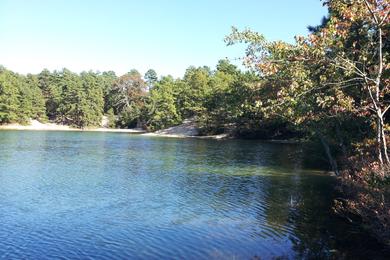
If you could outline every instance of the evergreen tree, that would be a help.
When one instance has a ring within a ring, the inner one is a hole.
[[[151,90],[154,86],[156,83],[158,79],[156,71],[152,69],[150,69],[145,73],[144,78],[147,84],[149,90]]]
[[[58,110],[59,106],[62,101],[62,87],[61,82],[62,78],[62,74],[56,71],[52,73],[45,68],[38,76],[38,83],[43,95],[45,100],[46,114],[48,118],[52,120],[56,120],[58,116],[59,112]]]
[[[82,110],[85,115],[83,124],[89,126],[100,126],[103,114],[104,106],[104,99],[103,95],[104,87],[104,82],[102,82],[97,74],[92,72],[87,73],[83,72],[81,75],[81,79],[83,83],[83,92],[85,93],[84,97]]]
[[[155,130],[165,128],[170,126],[175,125],[181,122],[181,117],[176,106],[174,91],[175,91],[175,80],[171,77],[163,77],[155,86],[150,93],[149,109],[150,113],[150,118],[148,126],[151,130]]]
[[[0,74],[0,123],[8,123],[17,122],[19,119],[19,115],[18,113],[20,105],[19,96],[18,81],[16,76],[11,72],[1,67]]]
[[[45,100],[42,92],[39,86],[39,80],[37,76],[29,74],[26,79],[26,84],[28,88],[30,88],[31,93],[32,105],[32,111],[31,118],[39,120],[44,121],[47,119],[46,113]]]

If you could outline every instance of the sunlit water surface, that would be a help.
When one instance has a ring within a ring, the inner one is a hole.
[[[294,258],[323,258],[364,256],[370,244],[364,240],[350,249],[351,240],[363,237],[357,230],[331,214],[334,179],[321,171],[306,169],[304,161],[313,163],[318,157],[305,155],[302,146],[239,140],[222,141],[156,138],[124,134],[65,132],[0,131],[0,258],[11,258],[44,259],[48,258],[93,259],[165,258],[182,259],[249,259],[258,257],[264,259],[277,257]]]

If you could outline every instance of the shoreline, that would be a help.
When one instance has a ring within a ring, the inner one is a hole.
[[[140,129],[131,129],[109,128],[101,127],[91,128],[91,127],[82,129],[69,126],[70,125],[64,125],[53,123],[42,123],[36,120],[30,120],[30,124],[26,125],[22,125],[18,123],[14,123],[10,124],[0,125],[0,131],[4,130],[25,131],[64,131],[87,132],[96,132],[119,133],[139,134],[140,136],[157,137],[186,139],[198,139],[219,140],[238,139],[228,134],[209,135],[205,136],[198,135],[197,136],[198,132],[195,126],[191,123],[187,122],[181,125],[172,127],[154,132],[148,132],[144,130]],[[272,143],[291,144],[295,144],[302,142],[298,140],[264,140],[263,141]]]
[[[29,125],[23,125],[16,123],[10,124],[0,125],[0,130],[6,130],[29,131],[68,131],[91,132],[106,132],[129,133],[135,133],[140,134],[147,133],[143,130],[137,129],[124,129],[104,128],[100,127],[96,128],[87,128],[81,129],[73,127],[67,125],[63,125],[52,123],[42,123],[36,120],[31,120]]]
[[[178,134],[178,133],[172,134],[168,133],[150,132],[146,132],[145,130],[137,129],[130,129],[108,128],[104,128],[100,127],[96,128],[87,128],[81,129],[73,127],[66,125],[61,125],[53,123],[41,123],[33,119],[30,125],[23,125],[15,123],[11,124],[0,125],[0,131],[4,130],[27,131],[64,131],[87,132],[95,132],[122,133],[139,134],[143,136],[157,137],[178,138],[208,139],[220,140],[225,139],[230,139],[229,135],[225,134],[205,136],[189,135],[182,133]]]
[[[205,136],[198,136],[178,134],[169,134],[163,133],[147,132],[143,130],[137,129],[130,129],[108,128],[87,128],[81,129],[72,127],[65,125],[58,125],[50,123],[50,126],[46,126],[38,127],[31,125],[10,124],[4,125],[0,125],[0,131],[12,130],[13,131],[53,131],[88,132],[98,132],[119,133],[123,133],[138,134],[144,136],[155,137],[178,138],[209,139],[220,140],[224,139],[228,139],[232,138],[226,134]]]
[[[176,134],[158,133],[154,132],[146,133],[148,132],[140,134],[143,136],[158,137],[177,138],[183,138],[202,139],[207,139],[220,140],[231,139],[231,137],[227,134],[214,135],[204,136],[189,135],[181,134]]]
[[[72,127],[68,125],[64,125],[53,123],[42,123],[37,120],[30,120],[29,124],[23,125],[16,123],[0,125],[0,130],[34,131],[66,131],[89,132],[101,132],[122,133],[139,134],[143,136],[157,137],[178,138],[210,139],[219,140],[232,138],[228,134],[224,134],[205,136],[199,136],[196,128],[192,121],[186,121],[181,125],[172,127],[154,132],[147,132],[141,129],[130,129],[108,128],[101,127],[93,128],[85,128],[83,129]]]

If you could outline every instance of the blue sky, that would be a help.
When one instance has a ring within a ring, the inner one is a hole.
[[[177,77],[181,76],[189,65],[200,66],[206,65],[213,68],[219,59],[227,57],[232,60],[243,55],[243,46],[226,47],[223,41],[224,36],[228,34],[232,25],[241,29],[250,28],[263,34],[270,40],[282,40],[292,42],[294,35],[307,35],[307,25],[317,25],[326,12],[320,0],[189,0],[142,0],[135,1],[113,0],[0,0],[0,64],[19,73],[39,73],[44,67],[53,70],[65,67],[76,72],[87,70],[114,70],[119,76],[136,67],[142,74],[149,68],[155,69],[160,76],[170,74]]]

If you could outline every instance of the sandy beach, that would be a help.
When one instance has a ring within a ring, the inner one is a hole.
[[[35,131],[75,131],[98,132],[106,132],[125,133],[140,134],[144,136],[162,137],[177,138],[187,138],[210,139],[225,139],[229,137],[227,134],[214,135],[208,136],[199,136],[198,130],[193,122],[189,120],[185,120],[183,124],[165,129],[154,132],[149,133],[141,129],[117,129],[100,127],[98,128],[87,128],[81,129],[73,127],[67,125],[63,125],[54,123],[43,123],[36,120],[30,120],[30,123],[27,125],[23,125],[15,123],[12,124],[0,125],[0,130],[17,130],[24,131],[22,130]]]
[[[198,129],[193,119],[186,119],[181,125],[175,126],[160,130],[150,133],[146,133],[142,135],[161,137],[182,138],[188,138],[209,139],[225,139],[229,137],[229,135],[227,134],[214,135],[204,136],[200,136],[199,133]]]
[[[71,127],[66,125],[62,125],[53,123],[42,123],[36,120],[30,120],[30,123],[27,125],[16,124],[12,124],[0,125],[0,130],[22,130],[45,131],[79,131],[102,132],[108,132],[131,133],[139,133],[137,134],[145,133],[145,131],[140,129],[125,129],[99,128],[86,128],[82,129]]]

